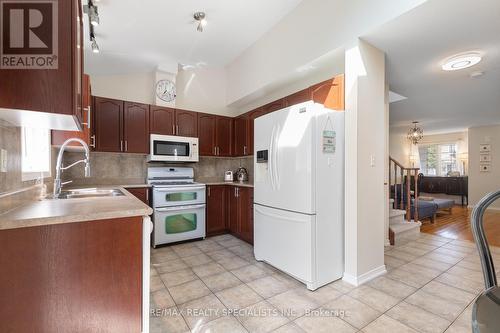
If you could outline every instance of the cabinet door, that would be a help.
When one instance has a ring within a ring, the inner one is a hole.
[[[171,108],[155,106],[150,106],[150,134],[175,135],[175,109]]]
[[[150,205],[149,198],[149,188],[147,187],[140,187],[138,188],[124,188],[128,191],[133,195],[143,202],[147,205],[149,206]]]
[[[229,117],[216,116],[216,136],[217,156],[231,156],[232,150],[232,126],[233,120]]]
[[[240,238],[249,243],[253,244],[253,233],[254,235],[253,226],[253,189],[244,187],[238,187],[238,208],[239,230],[239,234]]]
[[[123,151],[130,153],[140,153],[149,154],[149,106],[150,105],[130,102],[125,102],[124,107],[124,121],[123,140],[124,140]]]
[[[226,203],[227,199],[227,192],[226,194],[227,187],[223,185],[216,186],[212,185],[207,186],[206,212],[206,232],[207,236],[210,236],[223,233],[227,230],[227,207]]]
[[[235,156],[244,156],[248,154],[248,141],[249,137],[248,124],[249,121],[247,116],[243,115],[238,117],[234,119],[234,129],[233,150]]]
[[[238,188],[234,186],[230,186],[228,189],[228,226],[231,233],[239,237],[239,219],[237,189]]]
[[[285,101],[283,98],[272,102],[265,105],[260,108],[261,109],[259,113],[261,113],[258,115],[262,115],[279,110],[285,107]]]
[[[121,152],[123,148],[122,134],[123,110],[123,102],[121,101],[107,98],[95,97],[94,102],[95,133],[96,143],[96,151],[107,152]]]
[[[181,110],[176,108],[176,135],[180,136],[191,137],[198,137],[198,116],[196,112]]]
[[[81,131],[71,131],[51,130],[51,141],[52,145],[59,146],[63,144],[67,139],[72,138],[80,138],[88,144],[90,143],[90,139],[91,113],[91,103],[90,80],[88,74],[84,74],[83,79],[83,123],[82,122],[83,130]],[[71,142],[69,146],[80,146],[80,144],[75,142]]]
[[[324,81],[315,85],[311,87],[313,100],[318,103],[322,104],[326,107],[335,110],[345,110],[344,101],[344,75],[338,75],[332,79]]]
[[[308,101],[312,99],[311,90],[309,87],[298,92],[293,94],[286,97],[285,98],[285,105],[286,107],[302,103]]]
[[[202,156],[215,156],[216,152],[216,116],[207,114],[198,113],[199,139],[199,154]]]

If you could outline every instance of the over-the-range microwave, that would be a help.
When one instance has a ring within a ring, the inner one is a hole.
[[[164,135],[150,134],[150,154],[148,157],[148,161],[158,161],[181,162],[199,162],[198,138],[192,137],[187,137]]]

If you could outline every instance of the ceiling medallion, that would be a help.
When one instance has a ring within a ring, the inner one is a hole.
[[[414,126],[409,129],[407,136],[408,140],[412,142],[415,146],[420,141],[423,139],[423,129],[419,127],[418,128],[418,123],[419,122],[415,121],[413,122]]]

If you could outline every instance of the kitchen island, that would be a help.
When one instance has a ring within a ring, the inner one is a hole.
[[[0,254],[0,332],[136,332],[146,331],[148,326],[149,290],[149,238],[151,227],[148,215],[152,213],[152,209],[121,187],[122,196],[78,198],[36,201],[0,215],[0,243],[2,247]]]

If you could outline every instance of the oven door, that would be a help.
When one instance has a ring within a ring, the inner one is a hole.
[[[204,204],[206,200],[205,199],[205,185],[201,185],[199,186],[192,186],[164,187],[154,187],[153,194],[153,207],[168,207],[185,205],[189,205]]]
[[[201,204],[197,205],[192,205],[172,207],[155,208],[153,218],[154,222],[153,245],[155,247],[160,244],[165,244],[189,239],[204,238],[205,236],[205,204]]]

